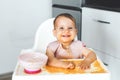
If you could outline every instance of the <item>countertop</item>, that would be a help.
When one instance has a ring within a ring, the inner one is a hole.
[[[109,11],[120,12],[120,7],[112,7],[114,6],[110,7],[99,6],[91,5],[84,5],[81,7],[86,7],[98,9],[105,10]]]

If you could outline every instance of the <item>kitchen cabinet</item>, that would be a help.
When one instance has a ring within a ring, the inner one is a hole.
[[[108,69],[110,70],[112,75],[111,74],[112,79],[110,80],[116,80],[120,77],[118,75],[120,72],[119,68],[120,66],[120,48],[119,50],[120,46],[120,30],[119,32],[120,28],[120,12],[116,12],[104,10],[91,8],[85,7],[83,7],[82,10],[82,40],[88,47],[93,48],[96,52],[96,53],[102,60],[107,66],[108,64]]]
[[[119,70],[120,64],[120,60],[115,57],[112,56],[101,52],[96,50],[95,51],[100,59],[101,59],[108,69],[110,71],[111,75],[111,80],[118,80],[119,79],[120,69]]]

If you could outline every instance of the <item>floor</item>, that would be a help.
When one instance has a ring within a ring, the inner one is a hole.
[[[12,80],[12,72],[8,73],[0,75],[0,80]]]

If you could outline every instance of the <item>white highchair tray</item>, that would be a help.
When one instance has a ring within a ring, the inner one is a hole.
[[[90,69],[85,71],[79,72],[77,69],[75,73],[74,71],[69,73],[68,71],[66,74],[66,70],[60,69],[54,68],[56,67],[51,67],[47,66],[42,69],[42,72],[35,74],[28,74],[24,72],[24,68],[18,63],[15,70],[13,74],[12,80],[110,80],[110,73],[107,69],[106,66],[104,66],[102,62],[98,59],[97,62],[101,65],[97,66],[96,67],[99,67],[98,71],[93,71],[96,69],[95,68],[94,66]],[[73,61],[78,61],[78,59],[76,60],[75,58],[74,60],[72,59]],[[63,72],[59,71],[62,70],[63,70]],[[71,59],[67,60],[70,61]],[[52,72],[51,70],[52,68]],[[57,71],[58,69],[58,73]],[[94,68],[94,69],[92,69],[93,68]],[[53,71],[54,70],[56,71]]]

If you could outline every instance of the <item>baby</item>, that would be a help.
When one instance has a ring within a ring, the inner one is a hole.
[[[73,69],[75,68],[75,65],[71,62],[64,62],[59,59],[79,59],[83,58],[83,61],[78,65],[76,66],[79,67],[81,69],[89,69],[92,62],[94,62],[96,59],[96,54],[91,50],[86,47],[85,46],[82,42],[78,40],[74,40],[77,35],[77,31],[75,18],[71,15],[67,13],[61,13],[63,14],[59,14],[55,19],[53,25],[54,23],[54,26],[53,33],[57,40],[53,42],[51,42],[48,46],[46,52],[47,57],[48,55],[48,63],[47,63],[49,66],[60,67],[60,68]]]

